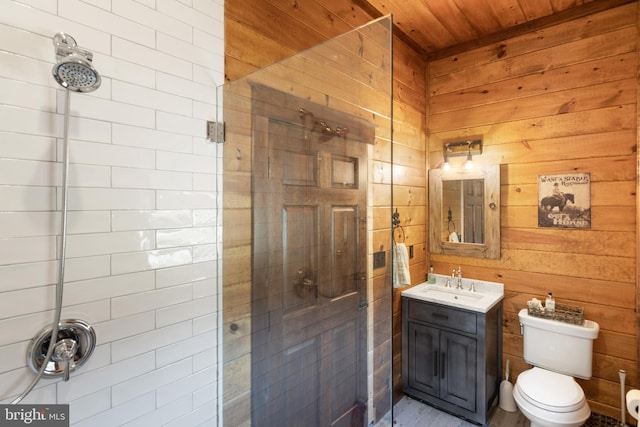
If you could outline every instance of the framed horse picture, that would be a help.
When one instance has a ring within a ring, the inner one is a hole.
[[[538,176],[538,227],[555,228],[591,229],[590,182],[590,173],[578,173],[574,174],[542,175]]]

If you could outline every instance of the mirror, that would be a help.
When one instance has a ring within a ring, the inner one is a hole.
[[[500,259],[500,165],[478,166],[471,170],[454,170],[430,169],[429,174],[429,239],[430,251],[434,253],[494,259]]]

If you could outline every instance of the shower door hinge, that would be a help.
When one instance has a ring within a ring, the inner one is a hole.
[[[211,142],[220,143],[224,143],[225,139],[225,129],[224,122],[219,122],[207,121],[207,141]]]

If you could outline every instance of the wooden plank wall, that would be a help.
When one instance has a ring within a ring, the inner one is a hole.
[[[517,313],[533,297],[542,298],[551,290],[559,302],[584,307],[586,317],[599,323],[601,336],[594,342],[593,379],[580,382],[594,411],[618,418],[620,401],[618,368],[627,370],[627,388],[639,387],[638,375],[636,307],[636,245],[637,35],[637,2],[432,62],[428,65],[429,121],[429,163],[436,167],[442,164],[442,140],[468,135],[484,135],[484,152],[473,161],[501,165],[501,215],[502,251],[500,260],[484,260],[434,254],[431,260],[437,273],[448,273],[460,264],[465,276],[505,283],[504,359],[510,359],[514,377],[529,366],[522,360],[522,344]],[[537,175],[591,172],[592,226],[590,230],[547,229],[537,228]]]
[[[322,0],[299,2],[283,2],[275,0],[248,0],[225,3],[225,72],[227,81],[232,81],[367,23],[374,18],[348,0]],[[225,425],[234,426],[250,425],[250,359],[249,355],[250,333],[250,218],[250,196],[246,190],[250,181],[250,142],[246,135],[229,138],[225,146],[224,236],[224,301]],[[426,217],[425,125],[426,121],[426,60],[394,37],[393,121],[394,143],[394,204],[398,209],[404,230],[406,243],[414,246],[414,257],[410,262],[413,284],[424,281],[426,273]],[[380,313],[388,313],[392,297],[389,282],[389,254],[392,174],[390,141],[379,138],[372,150],[373,210],[371,237],[371,250],[386,252],[387,268],[373,270],[373,294],[375,301],[370,307]],[[381,350],[374,354],[378,368],[374,375],[375,402],[384,402],[390,391],[388,387],[392,361],[384,355],[391,344],[388,319],[385,324],[374,325],[374,339]],[[394,355],[393,378],[396,390],[400,388],[400,323],[394,321],[393,347]],[[384,97],[367,97],[372,110],[386,108],[374,104],[386,102]],[[394,317],[399,319],[399,298],[395,292]],[[389,408],[377,408],[379,418]],[[322,87],[314,89],[312,97],[323,91]],[[231,323],[239,327],[231,331]],[[227,97],[225,103],[233,101]]]

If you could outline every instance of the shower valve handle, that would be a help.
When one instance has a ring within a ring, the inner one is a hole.
[[[63,381],[69,381],[69,374],[71,367],[71,363],[74,359],[77,352],[78,345],[75,339],[70,338],[66,338],[59,341],[55,344],[54,353],[52,359],[57,362],[61,362],[63,365]]]

